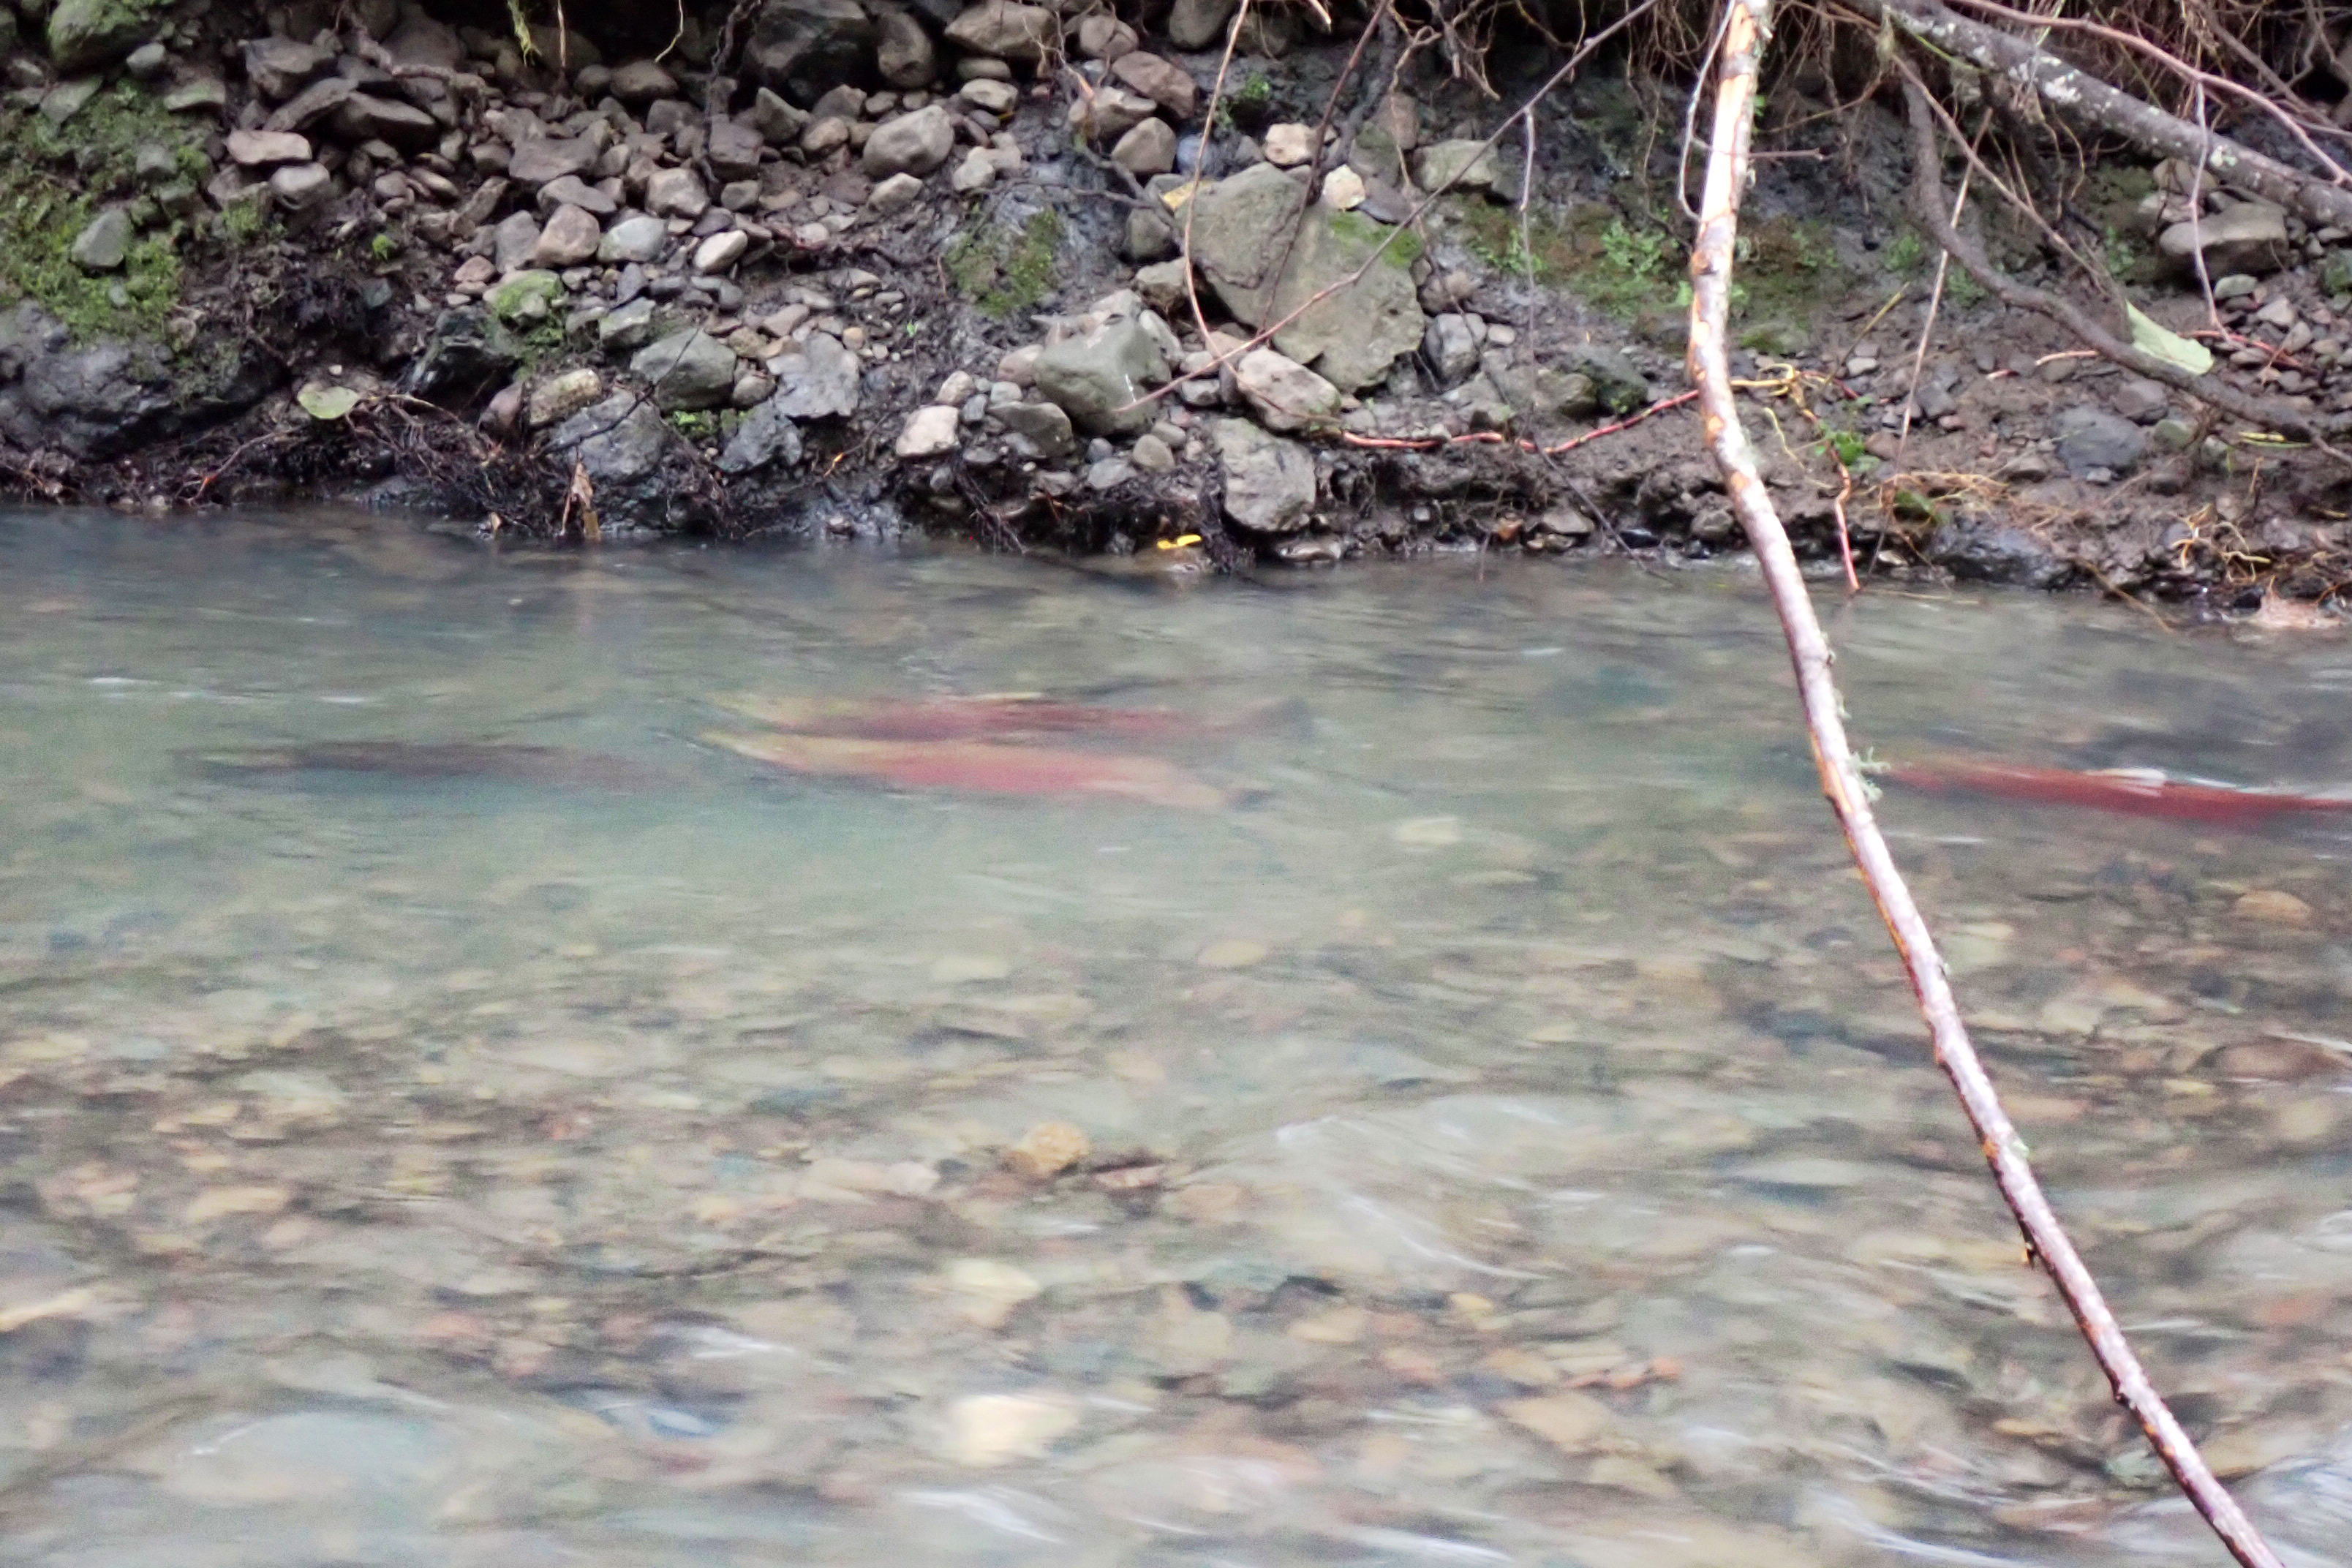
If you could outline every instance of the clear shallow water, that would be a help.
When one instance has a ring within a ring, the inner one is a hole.
[[[184,524],[26,513],[0,517],[0,1563],[96,1564],[1664,1564],[2221,1562],[2161,1489],[1997,1205],[1812,784],[1767,608],[1738,578],[1488,563],[1167,589],[971,556],[661,552],[497,557],[388,521],[331,514]],[[2234,832],[1891,791],[1884,812],[1951,950],[1965,1003],[2064,1210],[2168,1391],[2299,1563],[2352,1557],[2352,1169],[2347,1169],[2345,838],[2326,824]],[[1874,592],[1832,615],[1858,734],[1891,759],[1941,750],[2315,786],[2352,782],[2352,648],[2336,640],[2160,636],[2143,619],[2073,600]],[[1015,690],[1223,718],[1276,701],[1271,722],[1150,748],[1238,797],[1231,810],[969,797],[789,778],[697,743],[727,691],[880,700]],[[622,784],[231,770],[224,752],[384,739],[561,746],[635,764]],[[1049,1181],[1006,1167],[1005,1151],[1048,1121],[1083,1129],[1089,1156]]]

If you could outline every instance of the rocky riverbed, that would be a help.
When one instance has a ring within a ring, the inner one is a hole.
[[[489,531],[870,534],[918,527],[1014,546],[1143,554],[1171,569],[1465,548],[1704,556],[1737,547],[1737,529],[1682,407],[1615,429],[1681,389],[1673,152],[1644,132],[1664,90],[1602,64],[1514,127],[1539,50],[1498,51],[1493,97],[1421,59],[1333,94],[1353,33],[1318,34],[1288,11],[1254,19],[1219,79],[1229,7],[1204,0],[1127,16],[1104,7],[784,0],[646,22],[573,6],[573,32],[497,30],[416,1],[177,7],[132,0],[8,0],[0,12],[8,86],[0,326],[0,481],[18,494],[157,510],[310,494],[430,508]],[[2071,585],[2239,607],[2329,595],[2351,570],[2339,468],[2220,423],[1948,281],[1902,216],[1898,126],[1870,102],[1831,116],[1837,83],[1800,69],[1773,94],[1767,172],[1751,205],[1737,336],[1767,473],[1808,552],[1827,560],[1843,525],[1864,569]],[[2336,409],[2352,279],[2346,237],[2149,169],[2102,166],[2079,196],[2149,318],[2206,342],[2243,385]],[[2005,263],[2031,272],[2040,255],[1997,214],[1981,221]]]
[[[380,515],[246,511],[163,525],[92,512],[0,514],[0,1563],[29,1568],[483,1563],[1100,1565],[1551,1563],[1685,1568],[2210,1562],[1994,1195],[1793,732],[1769,608],[1737,574],[1457,560],[1140,593],[1127,580],[958,550],[491,552]],[[1880,811],[1942,936],[1973,1028],[2089,1263],[2210,1458],[2298,1566],[2340,1556],[2352,1414],[2345,952],[2340,818],[2244,831],[1909,791],[1890,779]],[[2249,627],[2168,637],[2119,605],[1976,590],[1863,595],[1838,626],[1856,730],[1892,760],[1948,750],[2319,789],[2352,775],[2337,649]],[[693,740],[759,693],[835,713],[1019,689],[1192,720],[1144,749],[1226,789],[1224,808],[968,794],[777,774]],[[296,746],[328,766],[252,766]]]

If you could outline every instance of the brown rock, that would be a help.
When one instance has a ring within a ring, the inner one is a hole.
[[[415,153],[435,146],[442,135],[441,126],[429,114],[409,104],[362,92],[352,92],[333,110],[332,122],[336,132],[348,142],[380,141],[402,151]]]
[[[507,170],[509,179],[536,188],[563,175],[585,176],[594,169],[603,150],[584,138],[530,138],[516,144]]]
[[[239,130],[231,132],[226,139],[228,154],[232,162],[242,167],[272,167],[283,163],[310,162],[312,156],[311,143],[307,138],[297,133]]]
[[[1155,117],[1138,123],[1118,139],[1109,153],[1113,161],[1135,175],[1144,178],[1173,171],[1177,149],[1177,136],[1166,121]]]
[[[711,123],[706,154],[714,174],[723,182],[756,177],[766,140],[754,126],[731,119],[720,119]]]
[[[1180,67],[1160,56],[1137,49],[1116,58],[1108,67],[1110,74],[1139,94],[1151,100],[1180,121],[1190,120],[1196,111],[1199,89],[1191,76]]]
[[[1005,1151],[1005,1163],[1017,1173],[1034,1180],[1048,1180],[1087,1157],[1092,1145],[1083,1131],[1066,1122],[1050,1121],[1033,1126],[1021,1141]]]
[[[532,259],[536,266],[557,269],[584,264],[595,258],[603,232],[594,216],[579,207],[568,205],[558,207],[548,220],[533,249]]]
[[[1592,1396],[1574,1392],[1564,1392],[1539,1397],[1513,1400],[1499,1405],[1499,1412],[1509,1420],[1566,1452],[1590,1450],[1612,1425],[1615,1417],[1607,1406]]]
[[[2347,1066],[2342,1059],[2324,1047],[2299,1041],[2269,1039],[2234,1044],[2217,1053],[2211,1068],[2219,1077],[2277,1081],[2295,1081],[2341,1074]]]
[[[2306,926],[2313,922],[2313,910],[2305,901],[2293,894],[2278,889],[2257,889],[2242,895],[2235,903],[2234,911],[2239,917],[2268,924]]]
[[[963,11],[945,30],[948,40],[973,53],[1008,60],[1036,62],[1059,43],[1059,24],[1054,12],[1043,6],[1020,4],[1015,0],[986,0]]]

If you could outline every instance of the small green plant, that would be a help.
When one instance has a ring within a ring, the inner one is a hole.
[[[1675,245],[1671,236],[1655,231],[1635,230],[1620,219],[1612,219],[1601,233],[1600,240],[1602,260],[1608,267],[1634,280],[1663,276]]]
[[[1898,519],[1911,522],[1940,523],[1943,520],[1943,510],[1934,500],[1916,490],[1906,488],[1896,489],[1891,502],[1892,510]]]
[[[944,259],[950,280],[982,313],[1003,321],[1032,310],[1054,290],[1058,252],[1066,232],[1059,214],[1049,208],[1034,215],[1017,232],[1003,225],[982,223],[968,230],[950,246]]]
[[[1926,258],[1927,251],[1926,242],[1916,230],[1906,227],[1901,230],[1884,248],[1883,254],[1887,268],[1895,274],[1907,276],[1917,271]]]
[[[249,247],[259,238],[268,227],[271,220],[259,201],[234,201],[221,211],[217,222],[222,237],[235,247],[241,248]]]
[[[1821,445],[1823,451],[1833,458],[1848,474],[1857,479],[1866,476],[1879,467],[1879,459],[1865,450],[1863,436],[1849,430],[1825,426]]]
[[[668,416],[671,426],[688,439],[698,441],[708,439],[714,436],[719,428],[719,422],[714,415],[705,412],[682,410],[674,412]]]
[[[369,242],[370,252],[379,263],[388,262],[399,253],[399,244],[390,233],[379,232]]]
[[[1251,72],[1220,102],[1216,128],[1220,133],[1231,133],[1237,124],[1246,129],[1263,122],[1270,111],[1273,90],[1271,81],[1263,72]]]

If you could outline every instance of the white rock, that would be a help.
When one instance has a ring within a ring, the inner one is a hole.
[[[308,138],[298,133],[240,130],[230,132],[226,141],[230,160],[241,167],[269,167],[286,163],[308,163],[312,157],[312,147]]]
[[[1268,428],[1279,432],[1294,431],[1329,419],[1339,412],[1340,395],[1329,381],[1273,350],[1262,347],[1244,355],[1234,369],[1235,387]]]
[[[875,213],[886,215],[904,209],[919,197],[923,189],[923,181],[913,174],[900,173],[892,174],[876,184],[868,195],[867,205]]]
[[[559,206],[548,220],[534,247],[532,258],[535,266],[558,269],[585,263],[597,256],[603,236],[596,217],[579,207],[567,205]]]
[[[692,270],[701,276],[713,276],[725,272],[741,259],[750,247],[750,237],[739,228],[712,234],[698,244],[692,259]]]
[[[1155,117],[1134,125],[1115,144],[1110,154],[1114,162],[1140,178],[1171,172],[1174,167],[1177,150],[1177,135],[1165,121]]]
[[[1294,167],[1306,163],[1314,153],[1315,132],[1313,127],[1297,123],[1281,123],[1268,127],[1261,143],[1266,161],[1279,167]]]
[[[1039,1457],[1055,1440],[1076,1427],[1082,1414],[1075,1401],[1064,1396],[1013,1394],[979,1394],[960,1399],[950,1409],[948,1454],[956,1463],[973,1468],[996,1467],[1018,1458]]]
[[[965,82],[958,91],[959,99],[971,107],[999,117],[1010,115],[1019,104],[1019,91],[1007,82],[982,79]]]
[[[902,459],[919,459],[940,457],[954,450],[958,443],[960,427],[959,409],[950,406],[930,405],[917,410],[908,419],[894,445],[894,453]]]
[[[1325,176],[1318,199],[1325,205],[1337,211],[1349,211],[1361,205],[1367,195],[1363,178],[1351,167],[1343,165]]]
[[[709,205],[708,192],[698,175],[691,169],[676,168],[656,170],[646,181],[646,209],[655,216],[692,221],[700,217]]]
[[[950,189],[961,195],[971,195],[987,189],[999,175],[998,163],[989,149],[972,148],[950,174]]]
[[[961,1314],[979,1326],[991,1329],[1001,1328],[1019,1305],[1041,1294],[1043,1287],[1032,1276],[1013,1266],[992,1259],[963,1258],[955,1260],[948,1269],[946,1282]]]

